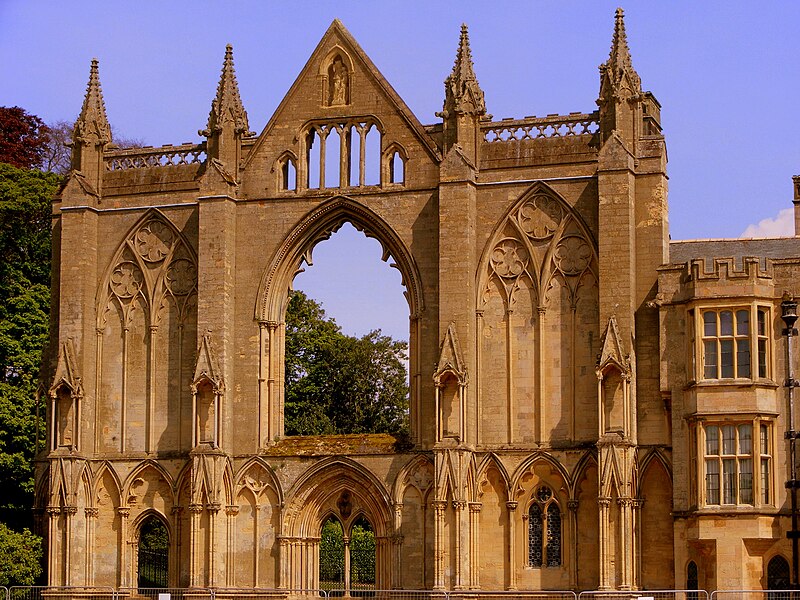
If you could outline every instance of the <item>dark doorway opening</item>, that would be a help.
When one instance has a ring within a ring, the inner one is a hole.
[[[138,555],[138,573],[137,584],[139,588],[168,588],[168,575],[169,533],[162,520],[152,514],[142,523],[139,534]]]

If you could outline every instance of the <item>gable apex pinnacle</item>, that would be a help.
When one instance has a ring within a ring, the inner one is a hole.
[[[201,135],[208,137],[221,130],[226,121],[232,121],[234,126],[234,133],[247,136],[255,134],[250,131],[247,113],[244,108],[239,91],[235,71],[233,57],[233,48],[231,44],[227,44],[222,70],[215,97],[213,101],[206,129],[197,132]]]
[[[484,94],[477,80],[472,59],[467,25],[462,23],[458,49],[452,72],[445,80],[445,99],[443,110],[439,115],[446,118],[452,114],[468,114],[481,116],[486,114],[486,110]]]
[[[597,361],[597,373],[599,378],[609,365],[613,365],[625,376],[630,375],[631,367],[629,355],[625,351],[618,327],[616,318],[613,314],[609,319],[601,342],[601,351]]]
[[[103,144],[112,142],[111,129],[107,117],[99,76],[99,62],[97,58],[93,58],[91,62],[89,79],[86,92],[80,113],[73,130],[73,142],[77,141],[89,144],[89,136],[95,135],[97,144]]]

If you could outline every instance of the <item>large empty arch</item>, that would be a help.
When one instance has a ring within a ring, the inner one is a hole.
[[[418,414],[419,410],[419,316],[424,306],[421,277],[415,261],[405,242],[387,222],[368,207],[352,199],[340,196],[331,199],[311,211],[292,229],[274,254],[264,272],[259,286],[255,309],[255,318],[259,325],[263,355],[261,359],[263,383],[259,391],[261,409],[259,439],[263,447],[284,434],[283,408],[284,404],[284,381],[285,315],[293,280],[305,261],[311,264],[311,253],[318,243],[328,239],[346,222],[381,244],[383,259],[399,270],[409,307],[410,323],[409,337],[410,413],[411,436],[413,441],[419,440]]]

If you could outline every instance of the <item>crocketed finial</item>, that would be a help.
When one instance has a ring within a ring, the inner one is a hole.
[[[94,143],[109,143],[111,139],[111,129],[106,114],[105,106],[99,76],[99,61],[94,57],[91,62],[90,75],[85,96],[79,117],[76,121],[73,132],[73,141],[88,142],[91,135],[95,137]]]
[[[464,114],[482,115],[486,113],[484,95],[479,85],[474,72],[467,25],[462,23],[459,44],[453,70],[445,81],[446,95],[442,115],[446,116],[453,112]]]
[[[626,74],[629,78],[633,93],[641,90],[641,80],[632,65],[632,61],[627,39],[624,18],[624,12],[622,8],[617,8],[615,12],[615,22],[609,58],[600,68],[602,79],[608,78],[608,82],[613,87],[618,87]]]
[[[249,130],[248,117],[241,100],[233,62],[233,48],[231,44],[227,44],[221,75],[216,95],[213,101],[206,130],[199,130],[199,134],[208,137],[215,131],[219,131],[227,120],[233,120],[235,132],[244,135],[253,135]]]

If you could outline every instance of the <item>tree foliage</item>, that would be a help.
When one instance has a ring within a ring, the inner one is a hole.
[[[53,174],[18,169],[6,164],[0,164],[0,483],[5,491],[0,498],[0,521],[19,527],[31,523],[30,508],[33,502],[33,458],[36,450],[37,426],[35,399],[43,346],[47,343],[49,331],[50,275],[50,204],[61,178]]]
[[[321,306],[301,292],[293,292],[286,312],[285,390],[284,417],[286,434],[291,435],[362,433],[403,433],[407,431],[408,411],[408,389],[405,365],[407,344],[384,335],[378,329],[360,338],[344,334],[334,320],[327,318]]]
[[[22,169],[30,169],[40,167],[47,150],[48,137],[46,125],[39,117],[29,114],[23,109],[19,107],[0,107],[0,163],[6,163]]]
[[[71,165],[71,149],[67,146],[71,145],[75,122],[62,120],[48,123],[46,128],[48,137],[46,148],[41,165],[42,170],[64,175],[69,172]],[[136,138],[131,138],[119,135],[112,126],[112,147],[123,149],[144,147],[144,140]]]
[[[17,533],[0,521],[0,586],[26,586],[35,585],[42,572],[41,560],[42,552],[42,539],[31,533],[27,528]]]

